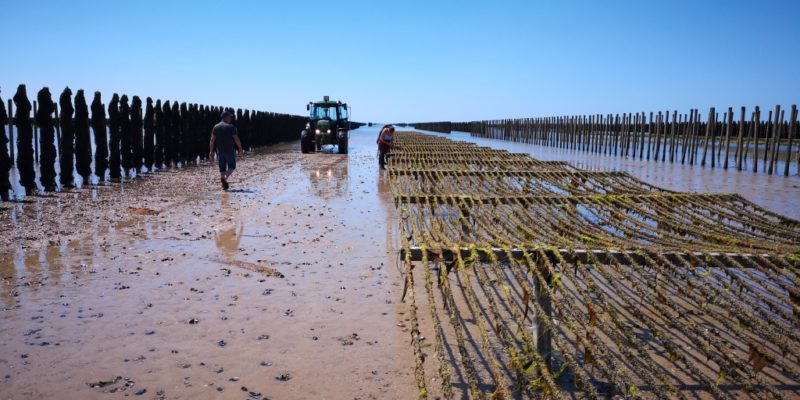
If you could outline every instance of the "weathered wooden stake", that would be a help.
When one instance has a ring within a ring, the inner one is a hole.
[[[644,129],[639,139],[639,159],[644,160],[646,156],[645,146],[648,146],[647,153],[649,153],[649,146],[650,138],[654,128],[655,122],[655,114],[652,112],[650,112],[648,121],[644,127]],[[649,154],[646,155],[649,156]]]
[[[746,107],[742,106],[740,110],[740,119],[738,136],[737,143],[737,170],[740,171],[742,170],[744,151],[745,151],[744,144],[744,134],[746,127]]]
[[[715,115],[715,111],[714,107],[711,107],[709,112],[708,119],[706,126],[704,142],[703,151],[703,155],[701,161],[701,166],[705,166],[706,162],[706,158],[709,144],[709,137],[713,128],[713,120]],[[713,159],[713,153],[712,156]]]
[[[773,112],[771,109],[768,113],[768,117],[765,123],[764,130],[765,142],[765,146],[764,150],[762,168],[762,172],[766,172],[768,161],[768,154],[770,154],[771,148],[771,137],[772,129],[771,131],[772,119]]]
[[[33,135],[34,155],[34,159],[37,164],[39,163],[39,128],[35,118],[32,119],[33,131]],[[37,102],[35,99],[33,102],[33,114],[35,117],[38,107]]]
[[[753,118],[753,136],[755,145],[754,146],[754,160],[752,172],[757,172],[758,162],[758,143],[759,133],[760,115],[760,111],[759,106],[756,106]]]
[[[790,119],[788,135],[788,147],[786,156],[785,160],[784,171],[784,176],[788,176],[790,167],[792,152],[792,146],[795,133],[798,113],[796,105],[792,105],[790,115]],[[799,164],[798,172],[800,175],[800,166]],[[798,158],[800,163],[800,156]]]
[[[666,162],[668,154],[668,150],[670,139],[670,132],[671,128],[674,123],[670,116],[670,111],[665,109],[664,114],[664,122],[662,132],[662,136],[663,136],[661,148],[662,156],[662,162]]]
[[[728,169],[730,146],[730,142],[731,132],[733,120],[733,110],[731,106],[726,113],[726,131],[725,135],[726,147],[724,163],[723,168]]]
[[[58,102],[55,102],[54,107],[54,121],[56,129],[56,141],[57,139],[56,149],[59,159],[61,154],[61,136],[60,117],[58,108],[59,106]]]
[[[537,277],[535,277],[536,291],[536,299],[544,315],[537,314],[537,351],[542,356],[544,364],[550,369],[552,365],[552,332],[545,328],[545,320],[548,325],[552,324],[552,308],[551,299],[547,296],[543,294],[543,289],[544,285],[552,286],[552,278],[548,270],[542,271],[545,282],[543,282]]]
[[[15,147],[13,123],[13,101],[10,97],[8,100],[8,116],[9,114],[8,123],[8,129],[9,143],[11,163],[12,168],[15,168],[16,164],[15,157]]]
[[[689,153],[689,147],[691,146],[693,122],[694,120],[694,109],[690,109],[689,115],[684,114],[684,121],[685,119],[683,137],[682,154],[682,158],[681,163],[684,164]]]
[[[676,134],[678,126],[680,122],[678,118],[677,110],[673,111],[672,125],[670,131],[670,163],[673,163],[675,154]]]
[[[711,159],[711,168],[715,168],[715,159],[716,139],[715,141],[717,128],[718,113],[713,112],[710,118],[714,119],[708,124],[712,125],[711,132],[711,139],[710,137],[711,143],[710,151]]]
[[[662,118],[662,113],[659,111],[657,116],[656,127],[655,147],[654,152],[654,160],[657,161],[659,157],[660,145],[661,130]]]
[[[781,132],[782,126],[783,116],[780,105],[776,105],[775,112],[775,117],[774,122],[772,126],[772,147],[769,159],[768,174],[772,175],[777,154],[780,143]]]

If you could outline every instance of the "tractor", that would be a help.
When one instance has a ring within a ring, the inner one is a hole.
[[[348,154],[348,138],[350,126],[349,119],[349,110],[348,105],[339,101],[331,101],[328,95],[321,101],[310,102],[307,106],[309,113],[309,120],[301,133],[301,149],[302,153],[308,153],[322,150],[322,146],[327,144],[336,145],[339,154]]]

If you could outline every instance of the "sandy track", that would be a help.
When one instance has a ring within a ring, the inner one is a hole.
[[[128,183],[66,192],[6,206],[0,213],[0,280],[0,398],[112,398],[138,394],[144,398],[406,398],[414,396],[413,367],[399,301],[401,277],[396,265],[393,211],[385,178],[376,172],[371,136],[353,136],[350,155],[300,155],[295,144],[279,145],[263,153],[246,156],[232,180],[232,191],[221,191],[213,165],[159,173]]]

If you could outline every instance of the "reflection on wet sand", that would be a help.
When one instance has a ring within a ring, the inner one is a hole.
[[[17,285],[17,275],[15,269],[15,261],[14,263],[15,256],[11,253],[5,253],[0,255],[0,300],[2,303],[3,308],[11,308],[15,303],[12,293],[13,288]]]
[[[25,254],[24,258],[24,262],[25,270],[32,284],[35,281],[40,281],[42,276],[43,271],[42,266],[40,262],[40,254],[41,250],[36,251],[31,251]]]
[[[236,253],[240,247],[240,244],[243,233],[244,227],[243,223],[239,222],[238,225],[238,231],[236,226],[233,226],[228,229],[216,232],[215,237],[215,242],[216,246],[225,257],[231,259],[235,258]]]
[[[349,163],[337,156],[331,156],[336,158],[331,163],[314,169],[309,171],[309,179],[311,186],[311,192],[317,196],[327,199],[341,196],[347,193],[349,189]]]
[[[242,236],[244,232],[244,223],[239,219],[234,225],[227,229],[215,231],[215,244],[217,248],[225,257],[229,261],[235,259],[237,251],[240,247]],[[230,194],[226,192],[222,194],[220,201],[220,209],[223,210],[230,208]]]
[[[60,248],[56,246],[48,246],[45,250],[45,260],[46,262],[50,280],[53,282],[60,282],[64,266]]]

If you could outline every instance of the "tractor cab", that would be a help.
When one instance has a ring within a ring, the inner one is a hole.
[[[349,109],[346,103],[339,101],[331,101],[327,95],[322,101],[311,102],[306,106],[309,113],[309,119],[304,130],[301,133],[301,152],[306,153],[322,150],[322,146],[327,144],[336,145],[338,149],[338,154],[347,154],[347,147],[349,127]]]

